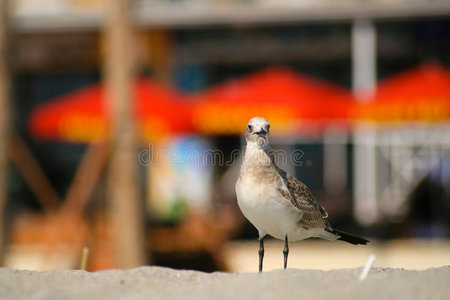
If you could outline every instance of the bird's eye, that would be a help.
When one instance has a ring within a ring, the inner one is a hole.
[[[249,124],[247,127],[249,131],[252,131],[253,126]]]
[[[268,131],[270,128],[270,124],[268,124],[267,127]]]

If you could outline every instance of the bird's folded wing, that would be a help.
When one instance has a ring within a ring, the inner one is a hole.
[[[294,177],[286,173],[283,174],[279,174],[283,177],[283,179],[286,185],[287,191],[283,189],[280,189],[280,193],[281,193],[283,197],[289,199],[292,204],[299,209],[302,213],[299,224],[309,229],[314,228],[323,228],[328,227],[328,222],[324,219],[328,216],[326,212],[323,207],[318,204],[315,199],[308,187]]]

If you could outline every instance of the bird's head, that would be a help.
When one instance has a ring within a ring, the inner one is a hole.
[[[270,123],[265,119],[261,117],[254,117],[248,122],[247,127],[245,133],[247,144],[254,143],[260,147],[260,148],[264,148],[268,146],[269,131],[270,127]]]

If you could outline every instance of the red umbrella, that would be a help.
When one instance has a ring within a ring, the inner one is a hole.
[[[277,132],[286,132],[295,130],[299,124],[314,123],[319,126],[331,121],[347,119],[352,103],[352,97],[350,93],[334,85],[322,82],[303,75],[297,74],[285,68],[271,68],[247,77],[229,82],[210,89],[192,97],[198,101],[194,111],[194,124],[199,131],[210,134],[234,134],[241,133],[243,128],[250,118],[257,116],[265,117],[273,124],[272,128]]]
[[[372,103],[358,105],[355,112],[356,118],[365,120],[378,121],[386,121],[390,122],[397,121],[441,121],[450,119],[450,72],[442,66],[435,64],[425,64],[414,69],[399,74],[380,82],[378,86]]]
[[[110,120],[105,108],[105,90],[102,84],[95,85],[84,88],[55,99],[39,107],[33,111],[29,120],[29,126],[31,133],[35,138],[44,139],[61,139],[76,142],[91,142],[105,138],[109,134]],[[136,118],[137,125],[144,139],[151,140],[172,133],[192,132],[193,128],[191,121],[191,112],[190,105],[183,100],[180,95],[162,86],[148,80],[141,79],[134,83],[132,92],[133,106],[133,111]]]

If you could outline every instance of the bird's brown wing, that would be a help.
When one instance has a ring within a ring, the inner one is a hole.
[[[294,177],[281,170],[280,169],[280,174],[287,188],[287,192],[285,189],[280,189],[281,194],[286,198],[290,200],[292,204],[298,208],[302,212],[302,216],[299,221],[299,224],[307,229],[316,228],[326,228],[331,227],[326,219],[328,215],[324,208],[318,204],[308,187]]]

